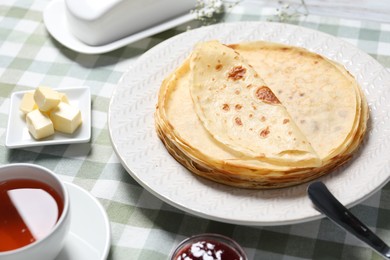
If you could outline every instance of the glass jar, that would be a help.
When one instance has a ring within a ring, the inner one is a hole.
[[[211,260],[247,260],[247,257],[244,251],[239,244],[230,238],[222,235],[216,234],[206,233],[192,236],[182,241],[171,254],[170,260],[182,260],[186,259],[197,260],[199,259],[204,260],[204,259]]]

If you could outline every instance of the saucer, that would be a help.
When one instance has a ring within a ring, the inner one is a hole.
[[[24,94],[32,91],[21,91],[12,93],[11,98],[5,145],[8,148],[18,148],[34,146],[81,143],[89,142],[91,135],[91,98],[90,89],[87,87],[77,87],[73,88],[59,88],[54,90],[62,92],[66,94],[71,105],[80,109],[82,120],[81,126],[72,134],[64,134],[57,131],[52,136],[39,140],[34,139],[29,133],[26,122],[19,109],[20,104]]]
[[[191,13],[183,15],[171,20],[162,23],[126,37],[104,45],[96,46],[87,45],[72,35],[68,27],[65,9],[65,4],[64,0],[52,0],[45,9],[43,15],[44,24],[51,35],[60,43],[70,49],[81,53],[90,54],[98,54],[108,52],[122,47],[139,40],[166,30],[192,20],[196,17]]]
[[[110,242],[111,238],[109,221],[105,210],[98,200],[85,190],[72,183],[64,182],[70,196],[70,206],[71,220],[70,231],[65,241],[64,247],[56,258],[55,260],[72,260],[76,259],[89,260],[106,260],[110,250]]]

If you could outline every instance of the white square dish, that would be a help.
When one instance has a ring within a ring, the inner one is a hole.
[[[14,92],[11,96],[11,100],[9,114],[6,136],[5,145],[8,148],[16,148],[63,144],[82,143],[89,142],[91,135],[91,98],[90,89],[87,87],[76,87],[72,88],[60,88],[55,90],[65,93],[67,96],[71,105],[80,109],[82,118],[82,125],[72,134],[66,134],[56,131],[55,134],[49,137],[39,140],[34,139],[29,132],[23,115],[19,108],[23,96],[27,91]]]

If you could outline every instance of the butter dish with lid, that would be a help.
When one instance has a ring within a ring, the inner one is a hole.
[[[90,54],[96,54],[108,52],[124,46],[136,41],[179,25],[187,22],[193,20],[195,16],[190,10],[196,6],[196,0],[161,0],[157,1],[153,0],[110,0],[104,1],[82,0],[53,0],[47,6],[43,14],[44,23],[49,33],[59,42],[70,49],[81,53]]]
[[[70,30],[72,34],[85,43],[93,46],[106,44],[160,23],[166,20],[185,13],[195,6],[195,0],[157,0],[114,0],[104,1],[82,0],[65,0],[67,18]]]

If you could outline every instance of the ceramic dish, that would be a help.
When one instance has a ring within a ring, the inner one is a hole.
[[[388,155],[390,148],[390,105],[389,72],[374,59],[351,44],[324,33],[288,24],[261,22],[240,22],[220,24],[193,30],[171,38],[148,51],[135,62],[128,72],[123,75],[114,92],[109,107],[109,132],[113,146],[123,165],[134,179],[138,181],[143,187],[164,201],[180,209],[198,216],[219,221],[244,225],[254,225],[258,226],[292,224],[317,219],[322,216],[313,207],[306,194],[307,183],[289,188],[270,190],[252,190],[233,188],[199,178],[189,172],[170,156],[156,134],[154,124],[154,114],[158,91],[162,80],[180,64],[191,51],[197,42],[215,39],[227,44],[248,41],[262,40],[282,43],[302,47],[325,56],[344,65],[356,78],[367,97],[370,109],[371,120],[366,138],[352,161],[321,179],[341,202],[349,207],[362,201],[386,184],[390,177],[390,161]]]
[[[30,135],[24,118],[19,109],[20,104],[23,96],[27,91],[14,92],[11,96],[11,100],[9,114],[5,145],[9,148],[19,148],[33,146],[39,146],[63,144],[82,143],[89,142],[91,135],[91,98],[90,89],[87,87],[77,87],[73,88],[64,88],[54,89],[67,94],[70,104],[80,109],[83,122],[79,128],[72,135],[60,133],[56,131],[54,135],[40,140],[36,140]]]
[[[64,0],[53,0],[48,5],[44,11],[43,16],[44,24],[51,35],[60,43],[68,48],[77,52],[88,54],[98,54],[108,52],[119,48],[144,38],[166,30],[194,19],[194,14],[187,14],[152,27],[150,28],[113,42],[98,46],[91,46],[84,43],[71,34],[67,24]]]
[[[67,238],[66,238],[64,247],[55,260],[72,260],[76,259],[91,260],[106,260],[110,250],[111,237],[109,221],[106,212],[98,200],[85,190],[71,183],[65,182],[65,185],[68,190],[70,196],[71,222],[70,231]]]

